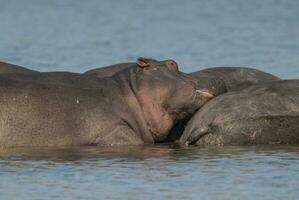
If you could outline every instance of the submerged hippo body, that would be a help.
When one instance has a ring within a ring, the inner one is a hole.
[[[287,80],[285,81],[278,81],[249,87],[241,91],[230,92],[217,97],[209,102],[202,108],[198,111],[188,123],[180,141],[182,143],[201,145],[238,145],[261,144],[299,144],[299,80]]]
[[[197,90],[196,81],[191,77],[178,71],[176,63],[172,60],[162,61],[140,58],[135,66],[122,71],[109,78],[99,79],[71,73],[47,73],[0,76],[0,147],[66,146],[83,145],[136,145],[160,141],[164,139],[173,125],[191,115],[205,103],[214,96],[207,91]]]
[[[214,68],[209,68],[195,72],[191,73],[190,75],[199,80],[204,80],[204,78],[207,80],[219,79],[223,81],[228,91],[231,91],[245,88],[252,85],[256,84],[265,83],[273,81],[280,80],[281,79],[273,75],[253,68],[241,67],[216,67]]]

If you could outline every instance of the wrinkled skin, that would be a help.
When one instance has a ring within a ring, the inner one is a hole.
[[[190,75],[199,80],[201,82],[199,83],[209,82],[206,80],[218,80],[219,82],[223,81],[227,89],[227,91],[231,91],[238,90],[248,87],[255,84],[265,83],[273,81],[280,80],[281,79],[273,75],[253,68],[239,67],[216,67],[214,68],[210,68],[191,73]]]
[[[209,102],[200,110],[195,114],[189,122],[179,142],[185,144],[208,145],[240,145],[263,144],[299,144],[299,80],[289,80],[281,81],[256,85],[247,88],[241,91],[230,92],[217,97]]]
[[[100,79],[73,73],[46,73],[1,75],[0,80],[0,147],[4,148],[9,147],[59,146],[92,145],[136,145],[154,143],[164,139],[173,125],[187,118],[213,97],[206,88],[199,88],[194,79],[178,70],[177,65],[173,60],[159,61],[150,59],[140,58],[134,66],[117,73],[111,77]]]
[[[7,63],[1,62],[0,63],[0,74],[4,74],[19,73],[31,73],[36,72],[36,71],[28,69],[24,67],[19,66]]]

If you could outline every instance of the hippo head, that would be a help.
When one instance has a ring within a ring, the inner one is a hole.
[[[200,88],[198,81],[189,75],[179,71],[177,63],[172,60],[159,61],[145,58],[139,58],[137,61],[137,69],[134,83],[130,83],[140,104],[143,111],[146,123],[155,141],[162,141],[167,135],[174,124],[180,121],[185,120],[193,114],[208,101],[214,97],[213,91],[206,88]]]

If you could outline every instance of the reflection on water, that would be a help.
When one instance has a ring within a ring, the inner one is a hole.
[[[237,147],[212,147],[206,148],[190,147],[186,148],[169,145],[158,145],[156,146],[124,147],[112,148],[90,147],[50,149],[14,149],[2,150],[0,154],[0,199],[12,199],[20,196],[24,199],[33,199],[37,198],[50,199],[54,198],[63,199],[171,199],[295,199],[299,196],[299,146],[259,146]]]

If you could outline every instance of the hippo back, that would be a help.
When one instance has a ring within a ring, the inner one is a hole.
[[[273,75],[253,68],[241,67],[216,67],[214,68],[210,68],[191,73],[192,76],[198,79],[207,78],[219,78],[224,81],[228,91],[236,90],[245,88],[246,87],[256,84],[265,83],[273,81],[280,80],[281,79]]]
[[[118,72],[131,67],[136,66],[136,63],[119,63],[121,64],[117,64],[104,67],[93,69],[85,72],[82,74],[89,75],[99,78],[111,77],[112,76]]]

